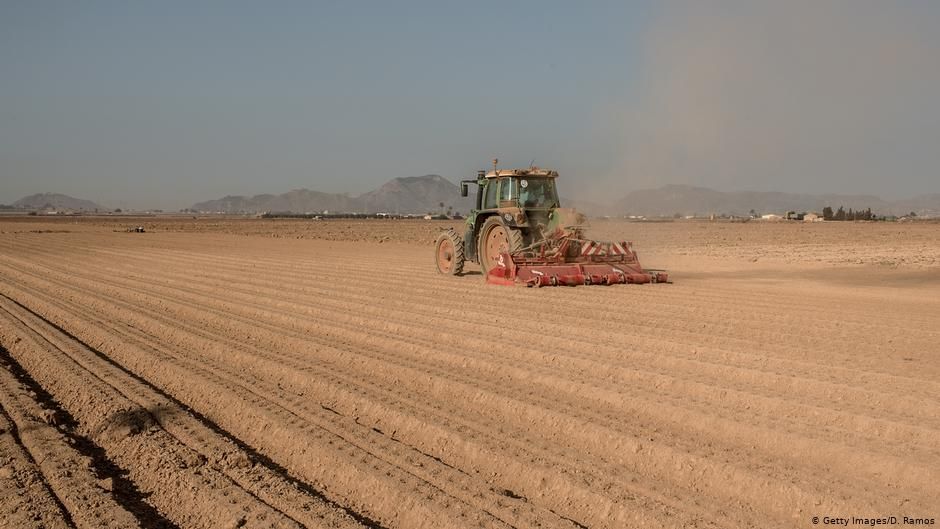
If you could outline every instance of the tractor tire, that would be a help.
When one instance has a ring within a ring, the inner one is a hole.
[[[499,216],[494,215],[486,219],[479,233],[477,244],[477,252],[480,265],[485,277],[490,269],[496,266],[500,254],[504,252],[512,253],[523,248],[523,236],[520,230],[507,227]]]
[[[441,232],[436,241],[435,246],[435,262],[439,273],[449,275],[462,275],[465,259],[463,239],[454,229],[448,229]]]

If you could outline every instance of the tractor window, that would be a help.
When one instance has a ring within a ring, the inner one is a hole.
[[[497,181],[491,178],[486,184],[484,200],[483,205],[483,209],[492,209],[497,207]]]
[[[507,201],[513,199],[513,194],[512,190],[515,179],[507,178],[500,181],[500,201]]]
[[[553,178],[530,178],[520,180],[520,187],[519,196],[520,204],[524,207],[547,208],[553,207],[558,203]]]

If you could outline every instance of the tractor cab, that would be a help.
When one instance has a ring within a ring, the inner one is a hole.
[[[476,182],[479,187],[477,211],[492,211],[502,208],[537,209],[550,209],[558,206],[558,197],[555,185],[555,179],[558,174],[553,171],[531,170],[520,171],[494,171],[486,174]]]
[[[461,180],[461,196],[468,196],[468,186],[477,185],[476,205],[467,219],[467,227],[464,236],[466,243],[466,258],[480,262],[485,269],[497,258],[496,248],[515,249],[532,243],[540,232],[538,228],[548,224],[552,211],[560,205],[555,183],[558,176],[556,171],[532,167],[524,169],[504,169],[478,172],[477,180]]]

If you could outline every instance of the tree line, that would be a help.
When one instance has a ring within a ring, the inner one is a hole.
[[[868,220],[873,220],[878,219],[876,215],[872,213],[871,209],[853,211],[852,207],[847,211],[841,206],[834,213],[832,208],[828,206],[823,208],[823,218],[827,221],[845,221]]]

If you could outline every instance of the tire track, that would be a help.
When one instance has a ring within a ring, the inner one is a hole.
[[[1,313],[3,336],[14,336],[21,339],[11,345],[10,351],[16,359],[75,419],[82,429],[82,433],[104,449],[110,459],[128,471],[128,476],[138,488],[145,492],[161,514],[174,524],[190,527],[218,527],[233,524],[243,527],[271,527],[286,528],[299,526],[237,487],[210,467],[203,465],[197,454],[185,447],[154,424],[150,413],[128,401],[99,379],[73,362],[40,332],[30,327],[7,310],[8,304]]]
[[[0,468],[0,527],[7,529],[66,529],[76,527],[67,509],[44,480],[42,475],[28,449],[22,444],[16,424],[0,404],[0,460],[3,464]],[[0,370],[5,369],[5,364]]]

